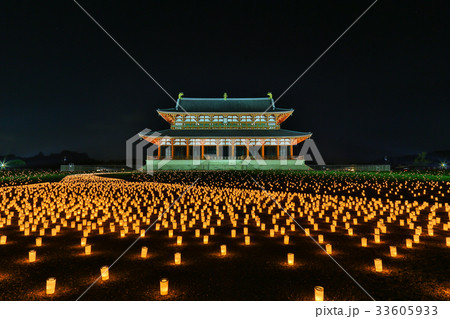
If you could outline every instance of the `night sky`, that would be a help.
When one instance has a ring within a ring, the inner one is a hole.
[[[449,108],[450,6],[448,1],[395,1],[379,0],[296,85],[277,102],[278,107],[295,109],[293,116],[283,124],[284,129],[313,132],[313,138],[327,163],[368,161],[380,158],[427,151],[450,149]],[[125,158],[125,140],[145,128],[156,130],[168,128],[168,124],[156,113],[157,108],[173,108],[174,102],[72,1],[2,0],[0,6],[0,154],[33,155],[39,152],[56,153],[66,149],[79,152],[86,152],[92,157],[104,160]],[[180,91],[187,97],[221,97],[225,91],[229,97],[263,97],[270,91],[276,99],[373,1],[343,1],[109,1],[78,0],[81,5],[175,98]]]

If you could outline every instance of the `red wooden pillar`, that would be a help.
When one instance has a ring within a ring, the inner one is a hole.
[[[173,160],[174,156],[174,142],[172,138],[171,140],[171,157]]]
[[[278,151],[280,151],[279,140],[277,140],[277,159],[279,159],[280,155],[279,157],[280,152]]]
[[[290,155],[292,159],[293,157],[293,144],[291,144],[290,147]]]
[[[189,159],[189,139],[186,139],[186,159]]]
[[[158,145],[157,143],[158,147],[158,161],[160,159],[161,153],[161,147],[159,139],[158,141]]]
[[[202,141],[201,148],[201,159],[205,158],[204,157],[204,141]]]
[[[264,160],[265,154],[264,142],[262,145],[262,157]]]

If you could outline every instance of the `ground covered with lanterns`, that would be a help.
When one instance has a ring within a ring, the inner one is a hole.
[[[142,174],[69,175],[60,181],[25,185],[3,185],[0,190],[0,300],[309,300],[320,299],[329,300],[416,300],[450,300],[450,220],[450,180],[449,176],[359,173],[299,172],[163,172],[152,175]]]

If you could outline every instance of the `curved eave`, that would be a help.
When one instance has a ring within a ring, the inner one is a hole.
[[[291,114],[295,110],[293,109],[281,109],[269,110],[265,112],[263,111],[242,112],[224,111],[214,111],[206,112],[208,111],[196,112],[191,111],[187,112],[173,109],[157,109],[158,114],[171,114],[175,115],[184,114],[196,114],[194,115],[203,114],[217,114],[221,113],[230,114],[255,114],[259,113],[272,114],[278,114],[287,113]]]

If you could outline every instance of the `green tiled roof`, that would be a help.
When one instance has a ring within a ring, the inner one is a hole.
[[[249,138],[262,137],[266,138],[277,137],[285,137],[289,138],[294,137],[301,137],[310,136],[313,134],[309,132],[300,132],[288,130],[280,129],[263,130],[263,129],[247,129],[236,130],[230,129],[222,130],[214,129],[200,130],[190,129],[186,130],[178,129],[172,130],[169,129],[165,130],[158,131],[162,136],[173,137],[201,138],[216,138],[220,137],[229,138]],[[149,133],[143,135],[149,136],[157,132],[149,132]]]
[[[260,98],[227,98],[226,100],[223,98],[184,98],[178,99],[176,107],[169,109],[163,109],[160,111],[173,112],[184,112],[182,111],[191,112],[265,112],[265,111],[269,112],[292,111],[292,109],[288,109],[274,108],[274,100],[268,97]]]

